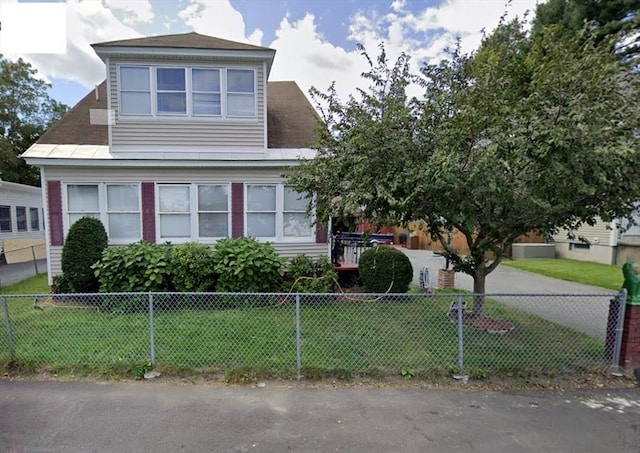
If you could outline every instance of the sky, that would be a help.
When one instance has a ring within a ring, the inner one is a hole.
[[[446,55],[445,50],[460,39],[463,52],[473,51],[480,43],[483,30],[490,31],[497,25],[502,14],[507,11],[509,17],[522,17],[544,0],[512,0],[508,6],[506,0],[166,0],[0,0],[0,53],[12,60],[22,58],[31,63],[40,76],[52,84],[51,96],[71,107],[106,77],[104,65],[89,45],[95,43],[146,36],[192,32],[268,47],[277,50],[269,81],[294,80],[306,94],[312,86],[324,92],[335,80],[337,93],[344,98],[366,84],[359,75],[368,68],[366,62],[356,46],[362,44],[373,57],[377,55],[379,45],[383,42],[391,63],[403,52],[410,55],[414,71],[425,62],[436,63]],[[25,14],[27,4],[31,4],[30,13]],[[33,46],[23,46],[28,40]]]

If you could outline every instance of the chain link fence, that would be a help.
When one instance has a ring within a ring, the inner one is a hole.
[[[127,293],[115,294],[0,296],[0,327],[0,359],[18,361],[56,369],[79,367],[91,370],[130,370],[142,363],[151,363],[164,370],[226,372],[242,368],[261,371],[273,376],[308,377],[368,375],[379,377],[393,375],[427,376],[466,372],[479,377],[496,374],[521,376],[538,375],[553,376],[602,371],[618,361],[624,294],[525,295],[411,294],[392,295],[356,294]]]

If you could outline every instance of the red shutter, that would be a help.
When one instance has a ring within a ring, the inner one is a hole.
[[[244,236],[244,183],[232,183],[231,192],[231,206],[232,238],[239,238]]]
[[[49,227],[50,241],[52,246],[62,246],[64,243],[63,219],[61,183],[60,181],[48,181],[47,184],[48,211],[49,211]]]
[[[316,222],[316,243],[320,243],[325,244],[327,243],[328,235],[328,230],[327,225],[322,222],[318,219]]]
[[[141,184],[142,200],[142,236],[143,240],[149,243],[156,243],[155,211],[155,197],[154,182],[144,182]]]

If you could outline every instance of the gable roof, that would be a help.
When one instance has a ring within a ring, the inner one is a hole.
[[[273,50],[268,48],[249,44],[232,41],[200,34],[195,32],[189,32],[191,33],[166,35],[112,41],[92,44],[92,47],[131,47],[150,48],[154,47],[167,48],[185,48],[215,50]]]
[[[268,148],[309,148],[315,146],[317,139],[316,129],[318,122],[318,115],[296,83],[292,81],[286,82],[268,82],[267,89],[267,108]],[[108,146],[108,125],[91,124],[90,117],[90,109],[107,109],[106,80],[97,87],[98,100],[94,89],[44,133],[36,143],[41,144],[97,145]]]

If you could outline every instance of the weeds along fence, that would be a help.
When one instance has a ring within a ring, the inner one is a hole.
[[[624,294],[524,295],[487,295],[484,299],[485,316],[472,316],[474,296],[466,294],[255,294],[221,293],[125,293],[115,294],[0,296],[1,311],[0,359],[54,370],[79,367],[91,371],[120,373],[152,365],[164,370],[222,372],[245,369],[281,378],[368,375],[379,377],[387,375],[424,376],[464,372],[480,378],[491,375],[562,375],[602,371],[617,362]]]

